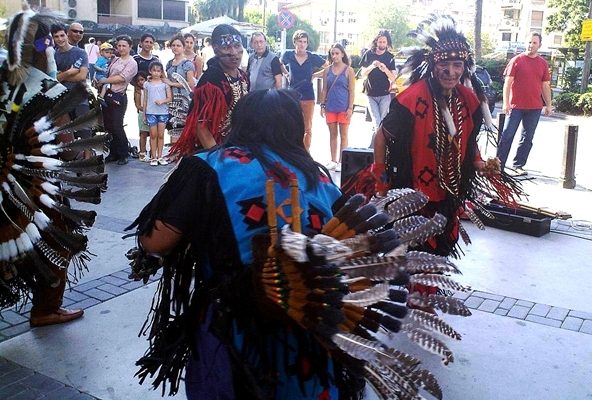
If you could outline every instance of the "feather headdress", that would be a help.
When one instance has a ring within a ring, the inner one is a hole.
[[[425,20],[420,23],[416,29],[408,33],[409,36],[418,40],[424,47],[414,47],[402,49],[401,52],[408,57],[403,69],[402,73],[411,73],[407,84],[411,84],[428,76],[437,62],[451,60],[461,60],[465,62],[465,69],[468,76],[473,70],[475,65],[471,48],[462,32],[457,29],[454,19],[448,15],[442,15],[432,14]]]
[[[70,200],[97,204],[100,200],[100,194],[107,188],[102,155],[85,159],[76,159],[83,150],[104,151],[106,135],[97,135],[88,139],[74,139],[74,133],[83,130],[97,131],[102,124],[101,112],[96,108],[70,122],[68,115],[82,100],[89,97],[89,92],[83,83],[69,90],[49,75],[55,65],[50,48],[49,24],[55,21],[54,17],[37,14],[28,9],[13,17],[8,29],[9,42],[7,59],[0,69],[0,191],[0,308],[13,305],[26,298],[31,290],[46,285],[55,286],[58,282],[53,271],[66,268],[72,263],[76,266],[73,276],[86,267],[89,256],[85,231],[94,223],[96,212],[71,208]]]

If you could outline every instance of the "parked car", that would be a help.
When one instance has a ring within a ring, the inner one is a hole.
[[[488,105],[491,113],[493,113],[498,95],[498,92],[491,87],[492,80],[488,70],[484,67],[477,65],[476,68],[475,75],[478,77],[482,84],[483,89],[488,101]]]

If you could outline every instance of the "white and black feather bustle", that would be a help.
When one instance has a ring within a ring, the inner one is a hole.
[[[106,135],[101,134],[102,118],[100,110],[96,109],[71,121],[68,115],[82,100],[91,96],[84,83],[68,90],[48,74],[55,65],[55,60],[43,59],[50,53],[30,43],[47,40],[46,45],[52,46],[48,26],[54,19],[26,10],[13,17],[8,32],[15,39],[9,48],[7,61],[0,67],[0,194],[0,309],[13,305],[27,299],[30,291],[45,285],[53,286],[59,283],[53,271],[75,265],[74,278],[84,269],[89,258],[88,241],[85,232],[94,222],[97,213],[76,208],[72,201],[98,204],[107,184],[102,155],[81,159],[82,150],[90,150],[99,153],[105,150]],[[79,130],[92,130],[96,135],[88,139],[73,139]]]

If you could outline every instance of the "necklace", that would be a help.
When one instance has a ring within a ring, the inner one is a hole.
[[[439,102],[433,95],[433,106],[435,114],[435,125],[436,147],[435,152],[437,163],[437,169],[439,185],[446,191],[454,196],[458,196],[460,191],[461,165],[461,151],[463,136],[463,128],[462,105],[458,97],[454,93]],[[457,134],[451,134],[444,118],[443,113],[447,107],[452,117],[452,122],[457,130]]]
[[[226,136],[229,132],[230,118],[232,112],[236,104],[241,97],[245,96],[248,92],[248,88],[246,80],[242,78],[240,71],[237,69],[238,76],[236,78],[224,72],[226,79],[229,84],[231,91],[231,98],[226,115],[221,125],[220,131],[222,136]]]

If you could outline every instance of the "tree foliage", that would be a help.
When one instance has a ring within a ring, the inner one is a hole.
[[[259,9],[251,7],[247,7],[245,10],[244,15],[244,21],[247,22],[263,26],[264,25],[263,20],[263,15],[261,11]]]
[[[486,32],[481,34],[481,54],[486,55],[494,52],[496,47],[495,43],[488,32]],[[470,32],[465,35],[469,43],[474,50],[476,49],[476,44],[474,38],[474,32]],[[475,53],[476,62],[481,60],[478,60]]]
[[[547,33],[555,31],[564,32],[565,43],[569,47],[583,48],[584,44],[580,39],[582,21],[588,16],[588,0],[549,0],[548,6],[556,11],[548,17],[547,22],[548,22],[546,30]]]
[[[300,29],[306,31],[308,34],[308,51],[316,51],[320,44],[320,34],[312,26],[309,22],[298,17],[295,24],[291,29],[287,30],[286,39],[286,49],[293,49],[294,47],[292,40],[292,37],[295,31]],[[266,26],[267,28],[267,33],[268,37],[275,37],[280,34],[281,30],[277,23],[277,14],[273,14],[268,17]]]
[[[244,21],[244,14],[245,0],[194,0],[193,7],[197,16],[197,20],[203,21],[226,15],[239,21]]]
[[[386,30],[390,31],[393,43],[393,48],[397,49],[414,43],[407,35],[411,28],[408,17],[408,12],[398,6],[398,2],[388,0],[384,7],[377,8],[369,18],[369,23],[364,33],[364,38],[368,44],[380,30]]]

